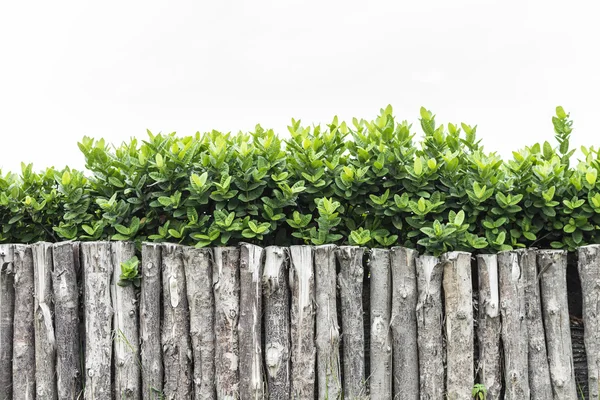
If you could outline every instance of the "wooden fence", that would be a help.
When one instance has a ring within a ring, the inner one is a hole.
[[[139,287],[118,285],[122,263],[136,255],[134,244],[125,242],[0,244],[0,399],[78,399],[154,399],[339,399],[472,399],[474,385],[487,390],[487,399],[581,399],[586,385],[591,399],[599,398],[600,344],[600,244],[579,249],[577,270],[580,277],[588,383],[580,386],[575,380],[568,307],[567,252],[555,250],[520,250],[473,257],[467,252],[450,252],[438,258],[400,247],[389,250],[329,245],[262,248],[252,244],[203,250],[171,244],[142,244]]]

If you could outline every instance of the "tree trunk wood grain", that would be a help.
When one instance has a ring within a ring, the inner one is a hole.
[[[579,259],[578,264],[579,275],[581,283],[583,300],[584,340],[587,358],[588,372],[588,384],[589,396],[592,400],[600,398],[600,245],[590,245],[578,248]]]
[[[394,399],[419,400],[419,366],[418,339],[416,309],[418,299],[416,261],[419,252],[402,247],[392,247],[390,257],[392,285],[391,331],[393,344],[393,373]]]
[[[369,380],[370,396],[375,399],[392,399],[392,346],[390,326],[392,299],[392,286],[390,264],[390,250],[376,248],[371,250],[369,262],[370,278],[370,320],[371,324],[370,335],[370,362],[371,372]]]
[[[338,323],[338,313],[336,295],[336,270],[335,245],[323,245],[314,247],[315,288],[316,300],[316,333],[318,398],[334,400],[341,399],[342,391],[342,382],[340,352],[340,329]]]
[[[240,248],[240,313],[238,329],[239,341],[240,365],[244,368],[240,368],[240,398],[259,400],[264,396],[262,340],[262,290],[263,258],[263,248],[255,245],[243,243]]]
[[[270,246],[265,248],[265,263],[262,282],[263,286],[263,297],[265,344],[265,358],[268,399],[273,400],[286,399],[290,398],[291,379],[290,360],[291,349],[290,344],[290,290],[288,284],[288,270],[285,249],[277,246]]]
[[[85,400],[110,399],[112,395],[112,375],[111,371],[112,355],[112,327],[113,309],[111,304],[110,285],[113,269],[110,242],[87,242],[81,244],[81,250],[84,287],[85,341]]]
[[[190,315],[190,331],[194,361],[193,366],[194,398],[200,400],[216,400],[215,379],[215,368],[214,297],[212,286],[212,250],[205,248],[199,249],[187,246],[184,250],[184,259],[187,293]]]
[[[479,309],[478,322],[479,366],[479,383],[483,384],[487,390],[487,400],[501,400],[502,378],[500,343],[501,331],[498,264],[497,256],[493,254],[481,254],[477,256],[478,268]]]
[[[240,250],[234,247],[214,247],[213,283],[215,302],[216,359],[215,364],[217,399],[221,400],[239,399],[239,339],[237,330],[239,318],[240,300],[239,264]]]
[[[9,244],[0,244],[0,399],[5,400],[12,399],[12,370],[13,348],[13,335],[14,313],[15,302],[14,281],[13,250],[13,245]]]
[[[419,366],[420,376],[420,400],[444,400],[445,388],[444,372],[445,354],[443,342],[442,285],[443,265],[437,257],[426,255],[422,255],[416,261],[418,300],[416,309],[418,332]]]
[[[577,398],[577,390],[574,375],[571,338],[567,294],[566,278],[567,258],[567,252],[562,250],[538,250],[538,268],[540,272],[541,285],[542,310],[544,321],[549,363],[554,400],[573,399]]]
[[[291,358],[292,362],[291,371],[292,381],[291,385],[292,399],[313,399],[315,395],[315,378],[316,358],[315,335],[315,312],[313,303],[315,296],[315,279],[313,265],[313,252],[311,246],[290,246],[291,264],[289,281],[291,289],[292,302],[291,307],[291,343],[292,347]]]
[[[142,253],[140,309],[140,345],[142,376],[142,396],[144,400],[159,400],[163,392],[163,362],[161,341],[162,287],[162,246],[157,243],[142,243]]]
[[[53,266],[52,276],[55,314],[56,360],[56,373],[58,399],[73,400],[79,399],[83,389],[82,382],[79,326],[80,322],[79,313],[79,290],[76,267],[79,259],[79,243],[67,242],[53,244],[52,250]]]
[[[341,268],[337,278],[340,289],[342,323],[344,394],[344,399],[359,399],[368,398],[365,371],[365,345],[362,296],[364,271],[363,264],[364,248],[356,246],[341,246],[336,251],[336,255]]]
[[[447,351],[447,398],[450,400],[469,399],[474,385],[474,361],[473,356],[474,350],[472,291],[471,264],[471,254],[464,252],[449,252],[441,256],[444,266],[443,286],[445,297],[445,304]]]
[[[141,384],[138,315],[137,298],[133,284],[122,286],[118,284],[121,273],[121,264],[135,256],[135,246],[133,242],[112,242],[113,272],[111,291],[114,314],[113,326],[114,332],[113,348],[114,354],[114,389],[115,397],[122,399],[130,399],[137,400],[141,398]]]
[[[163,294],[163,318],[162,337],[164,384],[163,391],[165,400],[189,399],[192,397],[192,352],[189,333],[190,333],[189,311],[186,292],[186,285],[183,261],[182,246],[165,242],[162,246],[162,272]]]

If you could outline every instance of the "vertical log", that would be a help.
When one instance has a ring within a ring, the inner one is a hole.
[[[263,272],[263,295],[265,346],[265,358],[268,389],[268,398],[271,400],[286,399],[290,398],[291,377],[290,366],[290,292],[287,278],[288,272],[284,247],[270,246],[265,249],[265,264]]]
[[[9,244],[0,244],[0,399],[4,400],[12,399],[12,370],[13,348],[13,335],[14,313],[15,302],[14,281],[13,252],[13,245]]]
[[[362,289],[364,272],[363,263],[364,248],[356,246],[341,246],[335,252],[340,265],[340,272],[338,276],[338,283],[340,288],[341,304],[344,371],[344,398],[354,399],[367,397],[365,373],[365,343],[363,319]]]
[[[315,313],[313,301],[315,294],[315,281],[313,265],[313,252],[311,246],[290,246],[291,264],[289,278],[292,299],[291,312],[292,376],[291,399],[313,399],[315,395],[315,370],[316,364],[315,331]]]
[[[73,400],[79,399],[83,389],[82,382],[79,326],[80,322],[79,315],[79,289],[77,280],[76,263],[79,259],[79,244],[71,242],[54,243],[52,250],[53,265],[52,278],[54,299],[55,319],[56,354],[56,373],[58,399]]]
[[[479,382],[487,388],[487,400],[497,400],[501,399],[502,382],[500,344],[501,327],[498,270],[498,262],[496,254],[482,254],[477,256],[478,270],[479,308],[478,322],[479,366]]]
[[[416,308],[418,299],[416,261],[419,253],[415,250],[399,247],[392,247],[391,252],[392,302],[391,322],[390,320],[393,345],[393,368],[394,398],[400,399],[415,400],[419,398],[419,365],[418,342]]]
[[[592,400],[600,398],[600,245],[581,246],[578,250],[579,259],[578,264],[579,277],[581,282],[583,303],[582,306],[584,325],[584,341],[587,358],[588,374],[588,384],[589,396]]]
[[[214,296],[212,288],[212,250],[205,248],[199,249],[187,246],[184,250],[184,259],[187,293],[190,315],[190,334],[192,342],[193,356],[194,360],[193,365],[194,399],[216,400],[215,382],[215,367]]]
[[[336,289],[336,270],[335,245],[323,245],[314,247],[315,288],[316,300],[316,333],[318,398],[335,400],[341,398],[342,384],[340,352],[340,333],[337,316]]]
[[[541,277],[541,287],[542,307],[548,352],[549,365],[554,399],[577,399],[577,392],[574,374],[568,305],[566,280],[567,258],[567,252],[562,250],[538,250],[538,267]]]
[[[440,400],[444,399],[445,388],[444,373],[445,352],[443,344],[442,283],[443,265],[436,256],[422,255],[416,261],[418,300],[416,310],[418,333],[418,340],[420,383],[420,399]],[[402,393],[397,397],[402,400]]]
[[[239,340],[240,365],[244,367],[240,369],[240,399],[262,399],[264,394],[263,372],[262,361],[262,289],[261,285],[263,269],[263,249],[259,246],[243,243],[240,249],[240,314],[238,330]]]
[[[143,400],[157,400],[161,398],[163,391],[163,364],[161,340],[161,310],[162,264],[161,245],[156,243],[142,243],[142,255],[140,309],[140,347],[141,359]]]
[[[163,294],[163,319],[162,338],[164,382],[164,398],[168,400],[189,399],[192,395],[192,375],[191,364],[192,352],[189,334],[189,312],[186,291],[186,286],[181,245],[166,243],[162,245],[162,272]]]
[[[474,349],[473,326],[471,263],[471,254],[464,252],[450,252],[443,255],[444,268],[443,285],[445,297],[447,356],[447,396],[449,400],[469,399],[474,385],[474,362],[473,357]]]
[[[110,242],[88,242],[81,244],[81,248],[84,288],[85,350],[85,400],[108,399],[112,396],[111,384],[112,378],[111,368],[112,356],[112,325],[113,309],[111,304],[110,287],[110,282],[113,270]]]
[[[239,297],[240,293],[239,272],[238,268],[240,255],[239,249],[232,247],[216,247],[214,250],[213,283],[215,302],[216,359],[215,364],[217,399],[239,399],[239,339],[237,330],[239,317]]]
[[[142,390],[140,386],[141,382],[139,352],[138,309],[134,285],[122,286],[118,284],[120,279],[122,264],[135,256],[135,246],[133,242],[112,242],[113,272],[111,289],[114,318],[113,322],[114,336],[113,346],[114,352],[114,392],[116,397],[120,399],[140,399]]]

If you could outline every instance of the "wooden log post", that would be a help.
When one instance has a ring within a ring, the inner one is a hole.
[[[496,254],[481,254],[477,256],[478,270],[479,307],[478,324],[478,335],[479,363],[477,370],[479,371],[479,383],[483,384],[487,391],[487,400],[501,400],[502,377],[500,345],[501,329],[498,266],[498,262]]]
[[[112,357],[112,325],[113,311],[110,292],[110,284],[113,268],[110,242],[89,242],[81,244],[81,250],[84,286],[85,351],[85,400],[108,399],[112,397],[112,375],[111,371]]]
[[[113,325],[114,335],[113,345],[114,357],[114,396],[120,399],[140,399],[142,394],[140,370],[140,360],[137,299],[134,285],[130,282],[119,284],[123,265],[135,256],[135,246],[133,242],[113,242],[111,248],[113,260],[113,273],[111,285],[112,302],[114,311]]]
[[[393,346],[393,374],[394,398],[412,400],[419,399],[419,364],[418,341],[416,308],[418,299],[416,262],[418,251],[401,247],[392,247],[390,257],[392,285],[391,331]]]
[[[474,362],[473,358],[474,348],[471,268],[471,254],[466,252],[449,252],[441,256],[444,264],[444,270],[443,285],[445,297],[447,361],[447,370],[446,387],[448,400],[469,399],[471,395],[474,382]]]
[[[162,287],[162,246],[157,243],[142,243],[141,287],[140,302],[140,346],[142,377],[142,399],[147,400],[157,400],[161,398],[163,391],[163,362],[161,341]]]
[[[215,303],[215,320],[216,352],[215,367],[217,399],[225,399],[230,400],[239,398],[239,339],[237,330],[238,326],[240,305],[239,300],[240,291],[239,274],[239,267],[240,252],[238,248],[232,247],[217,247],[212,250],[214,255],[213,276],[213,283]]]
[[[190,330],[189,308],[188,307],[185,276],[183,261],[182,246],[165,242],[162,246],[162,272],[163,294],[163,317],[162,338],[164,385],[163,390],[164,398],[168,400],[187,399],[192,398],[192,351],[189,334]]]
[[[444,373],[445,353],[443,343],[442,287],[443,265],[437,257],[424,255],[416,259],[418,299],[416,310],[418,333],[418,339],[420,386],[420,399],[440,400],[444,399],[445,388]],[[402,393],[397,398],[402,400]]]
[[[240,249],[240,313],[238,329],[239,341],[240,365],[244,368],[240,368],[240,399],[262,399],[264,394],[262,340],[262,298],[263,248],[252,244],[242,243]]]
[[[545,329],[551,380],[553,389],[554,399],[577,399],[577,389],[574,374],[568,305],[566,280],[567,258],[567,252],[562,250],[539,250],[537,258],[541,284],[542,311]]]
[[[364,398],[368,397],[365,373],[365,343],[362,296],[364,268],[363,264],[364,248],[356,246],[341,246],[336,251],[336,255],[341,268],[337,278],[340,289],[342,324],[344,394],[344,398],[353,399]]]
[[[83,388],[82,383],[80,342],[79,327],[80,323],[79,312],[79,290],[76,266],[79,261],[79,243],[69,242],[61,242],[53,245],[52,249],[53,267],[52,274],[53,292],[54,296],[56,351],[56,376],[58,399],[75,400],[80,398]]]
[[[336,294],[336,278],[337,274],[336,270],[335,245],[328,244],[314,247],[315,288],[316,302],[316,335],[318,399],[340,399],[342,394],[342,382],[340,352],[340,329],[338,323],[338,312]]]
[[[392,302],[392,286],[390,266],[390,250],[376,248],[371,250],[369,261],[370,279],[370,320],[371,324],[370,335],[370,358],[371,374],[369,380],[369,392],[372,399],[392,399],[392,346],[390,325]]]
[[[0,399],[5,400],[12,399],[12,370],[13,348],[13,335],[14,313],[15,302],[14,279],[13,254],[13,245],[9,244],[0,244]]]
[[[288,272],[285,249],[277,246],[270,246],[265,248],[265,264],[263,272],[263,297],[265,345],[265,359],[268,397],[271,400],[286,399],[290,398],[291,379],[290,362],[290,290],[288,284]]]
[[[316,359],[315,336],[315,313],[313,301],[315,297],[315,281],[313,265],[313,252],[311,246],[290,246],[291,264],[289,282],[290,282],[292,302],[291,307],[291,341],[292,349],[291,358],[292,362],[291,371],[292,378],[291,389],[291,399],[313,399],[315,395],[315,375]]]
[[[184,260],[187,294],[190,316],[190,333],[192,344],[194,362],[193,368],[194,399],[211,400],[216,399],[215,378],[215,368],[214,297],[212,286],[212,250],[207,248],[199,249],[187,246],[184,250]]]

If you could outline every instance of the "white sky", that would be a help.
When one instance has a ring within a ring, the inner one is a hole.
[[[488,150],[496,150],[505,156],[522,146],[554,137],[550,119],[556,105],[563,105],[575,120],[574,144],[600,145],[596,118],[600,107],[600,25],[597,21],[600,5],[597,1],[484,1],[480,0],[390,1],[260,0],[244,1],[7,1],[0,1],[0,168],[19,172],[21,161],[33,162],[38,170],[49,165],[83,167],[83,158],[75,143],[85,135],[118,143],[132,136],[144,137],[146,128],[154,132],[177,132],[182,135],[211,130],[251,130],[257,122],[286,136],[286,127],[293,116],[307,123],[328,123],[336,113],[343,119],[375,117],[381,107],[392,104],[398,117],[412,121],[417,128],[421,104],[437,113],[439,123],[462,122],[479,125],[478,132]]]

